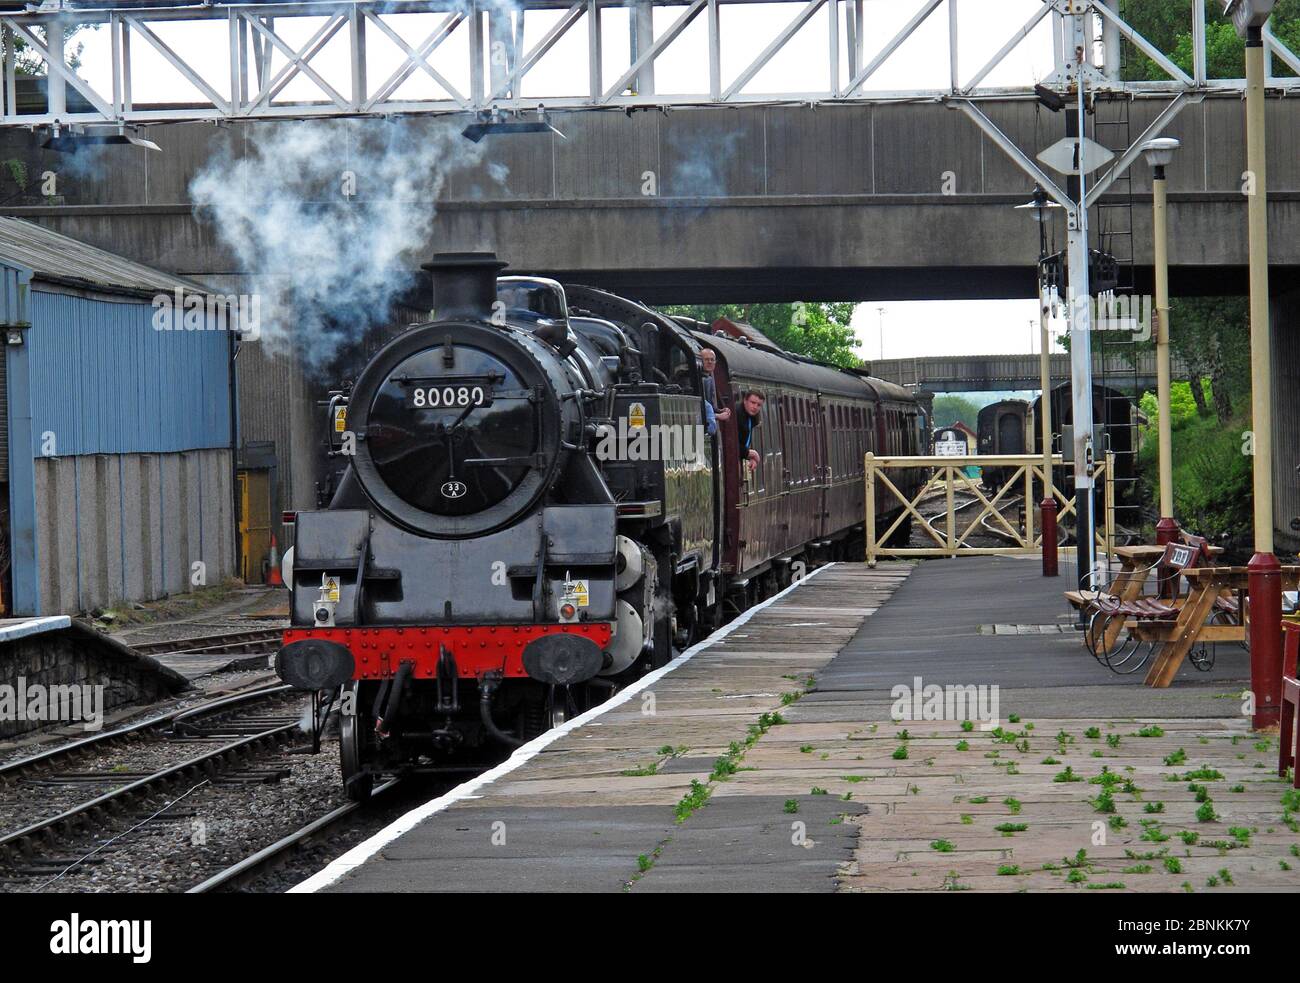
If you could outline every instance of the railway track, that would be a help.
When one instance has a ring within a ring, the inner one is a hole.
[[[55,813],[22,823],[0,836],[0,864],[13,881],[55,874],[57,878],[171,808],[196,789],[220,781],[253,781],[267,780],[267,776],[247,775],[259,756],[278,749],[288,737],[299,732],[300,709],[294,701],[263,708],[260,703],[281,700],[292,688],[276,684],[205,702],[198,706],[159,715],[126,727],[9,763],[0,768],[0,780],[8,787],[7,804],[12,807],[20,789],[33,789],[36,808],[49,797],[86,787],[102,789],[87,796],[74,791]],[[74,771],[79,759],[106,751],[155,752],[164,759],[138,773],[121,764],[89,771]],[[117,831],[138,810],[170,795],[163,807],[146,814],[145,822]],[[89,840],[99,844],[87,853],[72,844]],[[71,848],[72,852],[63,859],[49,854]]]
[[[348,802],[303,826],[272,844],[213,874],[189,889],[186,893],[197,894],[236,889],[254,880],[318,837],[338,827],[365,807],[366,803]],[[376,787],[372,793],[372,801],[399,785],[401,778],[393,778]]]
[[[172,654],[268,654],[274,651],[283,637],[283,628],[274,628],[242,630],[178,639],[127,643],[138,653],[151,655],[163,653]]]

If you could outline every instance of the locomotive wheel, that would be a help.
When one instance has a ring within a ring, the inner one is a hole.
[[[363,771],[363,761],[362,740],[363,724],[357,712],[359,705],[359,681],[354,681],[343,689],[343,702],[345,707],[350,703],[353,712],[339,714],[341,769],[345,791],[349,799],[355,802],[367,802],[372,794],[374,783],[374,774]]]

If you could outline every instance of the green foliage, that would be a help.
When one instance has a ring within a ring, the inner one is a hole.
[[[1153,0],[1130,1],[1123,6],[1124,19],[1189,75],[1193,70],[1192,26],[1189,5],[1180,1],[1158,3]],[[1222,0],[1205,0],[1207,73],[1210,78],[1239,78],[1244,76],[1244,43],[1224,14]],[[1300,0],[1278,0],[1271,24],[1272,29],[1293,51],[1300,50]],[[1126,54],[1125,77],[1131,80],[1161,80],[1169,77],[1153,60],[1130,45]],[[1280,76],[1293,75],[1279,59],[1274,60],[1274,72]]]
[[[862,361],[854,350],[861,345],[850,325],[854,305],[850,303],[817,303],[797,302],[781,304],[771,303],[747,305],[692,305],[670,306],[663,309],[666,314],[690,317],[710,324],[720,317],[750,324],[783,349],[846,368],[857,367]]]
[[[981,403],[975,399],[963,395],[946,394],[935,397],[933,409],[933,424],[935,429],[952,426],[959,421],[974,430],[976,429]]]

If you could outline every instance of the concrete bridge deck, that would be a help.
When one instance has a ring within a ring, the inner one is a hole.
[[[879,566],[841,565],[825,568],[684,658],[615,707],[596,711],[535,742],[501,767],[408,815],[295,889],[301,891],[738,891],[1131,890],[1156,891],[1295,890],[1300,884],[1299,839],[1274,772],[1276,736],[1249,734],[1238,695],[1249,673],[1245,652],[1221,648],[1213,672],[1185,668],[1169,690],[1150,691],[1137,676],[1115,677],[1085,653],[1060,600],[1061,581],[1041,579],[1035,562],[1006,557]],[[892,688],[916,686],[996,686],[1001,730],[984,730],[973,708],[944,720],[896,720]],[[1093,780],[1105,770],[1119,777],[1107,804]],[[1193,784],[1205,787],[1213,818],[1202,808]]]

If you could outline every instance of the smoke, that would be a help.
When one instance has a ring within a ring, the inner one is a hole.
[[[743,155],[737,155],[742,133],[733,130],[701,140],[693,137],[679,136],[670,132],[669,149],[679,157],[671,173],[671,193],[673,197],[725,197],[734,190],[730,187],[732,181],[728,173],[738,158],[743,161]],[[743,173],[745,163],[752,171],[756,165],[752,162],[743,162],[741,169]]]
[[[261,340],[277,351],[292,350],[296,357],[319,366],[343,343],[356,340],[367,327],[386,320],[395,300],[414,284],[419,263],[428,258],[437,197],[452,174],[481,164],[484,149],[463,138],[457,125],[427,118],[418,120],[315,121],[257,125],[241,155],[226,152],[212,159],[190,184],[191,199],[250,279],[260,307]],[[509,171],[494,163],[487,168],[488,179],[503,183]]]

